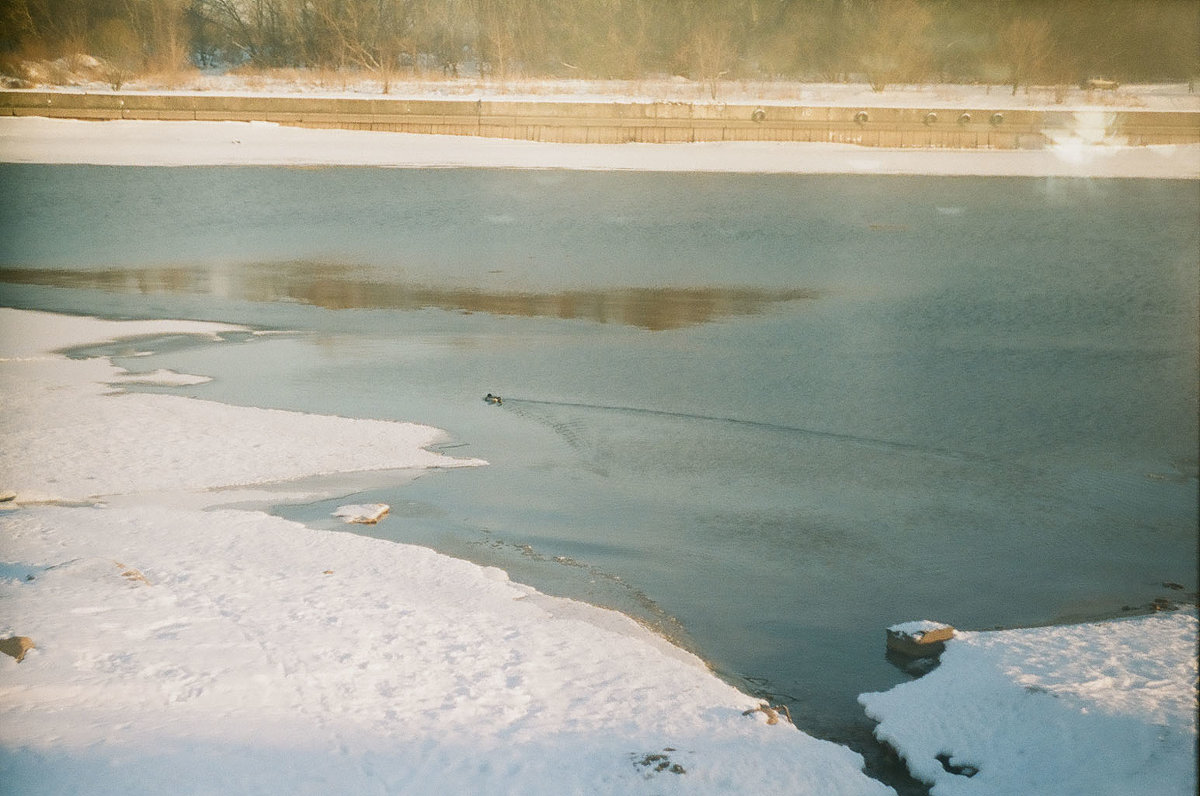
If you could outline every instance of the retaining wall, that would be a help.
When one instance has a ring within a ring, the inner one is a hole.
[[[16,91],[0,91],[0,114],[95,120],[133,119],[150,120],[266,121],[295,126],[477,136],[568,143],[743,141],[788,141],[852,143],[866,146],[1037,149],[1056,136],[1082,131],[1086,136],[1109,137],[1134,145],[1200,143],[1200,112],[1028,110],[999,111],[988,108],[898,108],[708,104],[673,102],[591,102],[475,100],[421,100],[382,98],[322,98],[318,97]]]

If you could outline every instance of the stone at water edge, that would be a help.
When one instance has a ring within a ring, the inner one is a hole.
[[[892,626],[887,629],[886,644],[888,650],[913,658],[937,657],[945,649],[945,642],[953,638],[955,630],[951,625],[925,620]]]

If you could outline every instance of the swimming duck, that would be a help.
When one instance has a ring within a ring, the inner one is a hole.
[[[501,405],[502,403],[502,398],[497,395],[493,395],[492,393],[488,393],[484,398],[485,402],[490,404]]]

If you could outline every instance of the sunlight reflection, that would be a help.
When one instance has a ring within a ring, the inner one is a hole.
[[[210,295],[260,302],[297,302],[330,309],[432,309],[511,316],[574,319],[634,326],[655,331],[698,325],[723,317],[756,314],[777,303],[817,298],[816,291],[804,289],[772,290],[732,287],[641,287],[569,290],[560,292],[491,292],[469,287],[443,287],[394,282],[373,271],[352,266],[309,262],[289,262],[251,265],[225,269],[173,267],[85,270],[36,269],[0,269],[0,282],[142,294],[167,293]]]

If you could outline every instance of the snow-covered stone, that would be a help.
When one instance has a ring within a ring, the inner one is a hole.
[[[1197,613],[1191,609],[1142,617],[1079,625],[987,632],[958,632],[941,656],[941,665],[926,676],[883,693],[864,694],[858,699],[878,725],[875,735],[898,751],[914,776],[933,785],[932,796],[1071,794],[1126,796],[1135,793],[1190,796],[1196,788],[1197,698]]]

